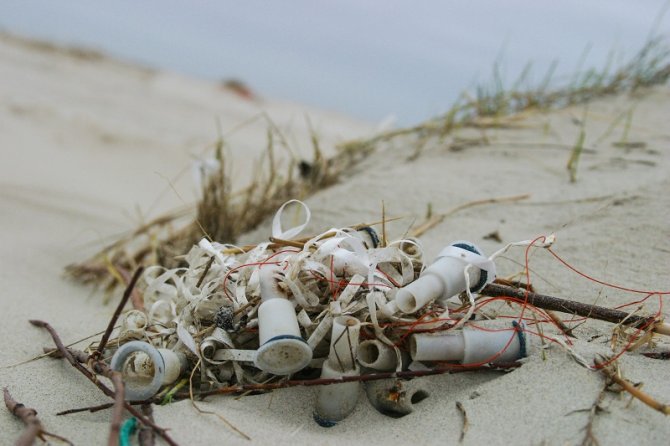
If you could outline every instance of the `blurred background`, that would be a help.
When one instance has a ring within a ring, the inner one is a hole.
[[[530,62],[533,66],[527,80],[539,82],[555,64],[553,79],[557,81],[580,70],[625,61],[641,48],[651,33],[667,34],[670,22],[664,15],[667,0],[547,1],[507,0],[475,0],[466,2],[422,1],[359,1],[317,2],[306,0],[279,2],[246,1],[242,2],[153,0],[119,0],[106,2],[33,0],[0,1],[0,30],[63,44],[82,46],[103,51],[126,60],[202,78],[216,80],[237,79],[261,96],[287,100],[336,111],[371,122],[394,119],[398,125],[412,125],[447,110],[462,92],[491,81],[494,65],[508,88]]]

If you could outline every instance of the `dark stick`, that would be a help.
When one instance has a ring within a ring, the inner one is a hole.
[[[143,296],[140,294],[136,288],[133,288],[130,296],[130,300],[132,305],[134,309],[141,311],[145,311]],[[116,267],[117,270],[122,277],[127,287],[130,283],[131,278],[129,272],[117,264]]]
[[[98,380],[96,375],[83,366],[79,361],[80,360],[84,363],[88,361],[88,357],[85,353],[65,348],[59,336],[52,326],[46,322],[38,320],[29,320],[32,325],[46,329],[50,334],[59,351],[68,362],[94,384],[106,395],[115,399],[115,392]],[[171,446],[179,446],[169,435],[166,429],[160,427],[146,417],[138,410],[129,403],[124,401],[125,408],[143,424],[149,426]],[[93,361],[94,368],[97,367],[103,368],[107,365],[102,361]],[[73,352],[77,356],[78,360],[73,356]]]
[[[211,256],[205,267],[203,272],[200,277],[196,285],[196,288],[200,288],[202,284],[214,261],[215,257]]]
[[[154,433],[152,429],[146,426],[142,426],[139,431],[138,438],[140,446],[155,446],[155,437]],[[152,404],[148,403],[141,406],[141,410],[144,415],[149,419],[153,421],[153,413]]]
[[[488,370],[504,370],[520,366],[519,362],[514,362],[507,364],[502,364],[487,366],[467,366],[451,364],[445,364],[433,369],[413,371],[387,372],[374,373],[354,376],[344,376],[337,378],[330,378],[299,380],[289,380],[272,383],[235,385],[198,393],[196,395],[200,397],[205,397],[211,395],[241,393],[253,391],[265,391],[292,387],[303,386],[307,387],[312,386],[336,384],[350,382],[363,382],[394,378],[410,378],[453,373]],[[179,393],[175,395],[178,398],[188,398],[189,395]]]
[[[70,441],[60,436],[45,431],[38,417],[35,409],[26,407],[25,405],[16,401],[11,395],[5,386],[3,393],[5,405],[12,415],[22,420],[26,427],[24,431],[16,441],[14,446],[29,446],[33,445],[36,438],[46,441],[44,437],[47,436],[58,439],[72,446]]]
[[[540,294],[512,287],[492,283],[486,286],[480,293],[484,295],[494,297],[499,297],[503,296],[513,298],[523,302],[527,300],[528,304],[547,310],[551,310],[605,321],[618,324],[625,320],[626,324],[637,328],[648,326],[656,322],[655,318],[632,315],[623,311],[583,303]]]
[[[123,296],[117,307],[97,348],[96,351],[91,354],[91,357],[98,359],[98,358],[102,357],[102,353],[111,335],[117,320],[131,295],[134,288],[138,280],[144,269],[141,265],[135,272],[124,292]]]
[[[103,410],[108,409],[114,406],[114,402],[110,403],[106,403],[99,405],[80,408],[70,409],[59,412],[55,414],[58,416],[68,415],[77,413],[86,412],[94,413]]]

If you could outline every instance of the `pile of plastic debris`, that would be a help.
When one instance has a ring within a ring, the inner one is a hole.
[[[332,229],[303,242],[277,242],[293,239],[306,227],[310,214],[305,204],[292,199],[278,210],[273,223],[273,240],[248,249],[202,240],[184,258],[184,267],[167,270],[156,265],[145,270],[143,295],[146,311],[132,310],[125,314],[116,342],[109,345],[114,350],[111,367],[123,373],[127,400],[147,400],[189,378],[201,390],[284,379],[289,375],[306,379],[351,377],[374,371],[417,370],[437,361],[464,364],[509,363],[527,355],[524,328],[516,324],[488,330],[475,329],[469,325],[476,309],[474,295],[495,278],[495,263],[470,242],[454,242],[445,247],[433,262],[425,266],[420,241],[413,239],[396,240],[381,247],[378,235],[371,227]],[[319,388],[314,419],[327,427],[346,417],[357,404],[361,382],[354,380]],[[388,400],[389,385],[382,382],[367,386],[368,395],[375,406],[385,412],[408,413],[412,406],[402,399]],[[289,207],[302,206],[305,217],[301,226],[282,230],[282,213]]]

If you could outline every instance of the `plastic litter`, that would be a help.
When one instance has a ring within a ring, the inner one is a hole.
[[[203,239],[187,253],[181,267],[170,270],[156,266],[145,270],[143,294],[146,313],[131,311],[125,316],[118,337],[120,346],[114,353],[111,367],[122,372],[129,400],[144,400],[157,394],[163,387],[190,375],[198,363],[199,373],[194,374],[199,390],[211,390],[233,385],[273,382],[287,376],[301,379],[355,377],[365,373],[428,369],[422,362],[449,361],[461,363],[506,362],[526,355],[523,327],[507,327],[502,331],[483,331],[470,321],[471,312],[453,313],[461,304],[455,296],[474,302],[474,294],[495,278],[495,263],[471,242],[454,242],[446,246],[429,266],[424,268],[422,243],[415,239],[395,240],[382,247],[375,231],[368,227],[332,228],[319,235],[283,245],[272,245],[268,242],[246,249]],[[429,395],[412,381],[392,379],[364,385],[371,403],[383,413],[398,416],[412,412],[416,403]],[[347,417],[355,408],[363,385],[358,380],[317,387],[314,418],[321,426],[331,426]],[[280,207],[273,221],[272,237],[276,240],[295,239],[309,223],[309,208],[294,199]],[[282,222],[291,221],[284,213],[298,209],[303,216],[296,226],[285,228]]]

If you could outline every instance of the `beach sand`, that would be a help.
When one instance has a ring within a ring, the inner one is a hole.
[[[193,202],[195,188],[190,170],[194,160],[209,153],[217,136],[218,116],[236,169],[235,186],[244,185],[253,174],[253,161],[264,150],[267,121],[257,117],[264,110],[288,136],[292,149],[282,156],[310,157],[308,114],[327,154],[333,154],[336,143],[374,133],[373,126],[330,113],[274,101],[251,102],[224,91],[216,84],[138,67],[101,56],[84,56],[6,36],[0,38],[0,281],[3,285],[0,360],[0,386],[7,386],[17,400],[37,410],[45,428],[82,445],[106,443],[111,413],[105,411],[56,417],[57,411],[106,402],[105,396],[62,360],[43,359],[14,367],[5,367],[38,355],[51,342],[47,333],[28,324],[30,318],[50,321],[67,344],[105,329],[114,305],[103,306],[101,295],[62,277],[65,265],[84,259],[111,240],[161,212]],[[528,200],[471,207],[452,215],[421,237],[429,261],[451,240],[470,239],[490,254],[509,242],[556,234],[555,252],[573,266],[596,279],[640,290],[670,290],[670,195],[670,88],[663,86],[635,94],[597,99],[587,105],[518,117],[509,128],[463,130],[444,139],[429,139],[417,159],[409,159],[417,147],[416,137],[410,135],[379,144],[376,151],[334,185],[306,199],[313,215],[305,234],[380,219],[383,200],[388,216],[407,216],[388,225],[389,239],[402,238],[411,225],[422,221],[429,206],[439,214],[469,201],[530,193]],[[363,394],[355,411],[333,429],[320,428],[312,419],[314,388],[290,388],[259,396],[209,398],[201,408],[218,412],[258,444],[458,444],[463,422],[456,401],[466,409],[469,425],[462,444],[582,444],[590,410],[606,383],[602,373],[585,369],[556,344],[540,353],[538,348],[519,369],[509,372],[474,372],[419,379],[430,395],[408,416],[394,420],[375,411]],[[601,444],[664,444],[670,434],[667,418],[626,394],[606,393],[591,427]],[[537,250],[530,259],[531,279],[539,292],[612,307],[646,297],[601,285],[576,274],[545,251]],[[179,444],[249,444],[214,416],[198,414],[187,400],[154,409],[157,424],[169,428]],[[645,348],[620,357],[623,374],[661,402],[670,401],[667,362],[640,355]],[[597,353],[608,354],[612,325],[591,320],[575,330],[574,350],[591,362]],[[0,444],[11,444],[24,427],[6,411],[0,410]],[[512,250],[497,262],[500,276],[517,273],[524,261],[523,248]],[[585,135],[584,151],[579,161],[576,183],[571,182],[566,165],[581,130]],[[243,236],[241,243],[263,241],[271,234],[269,222]],[[652,297],[641,310],[651,315],[658,310],[659,297]],[[656,350],[668,350],[669,340],[658,336]],[[253,121],[232,134],[227,132],[255,117]],[[486,236],[496,231],[502,242]],[[548,335],[557,336],[547,325]]]

